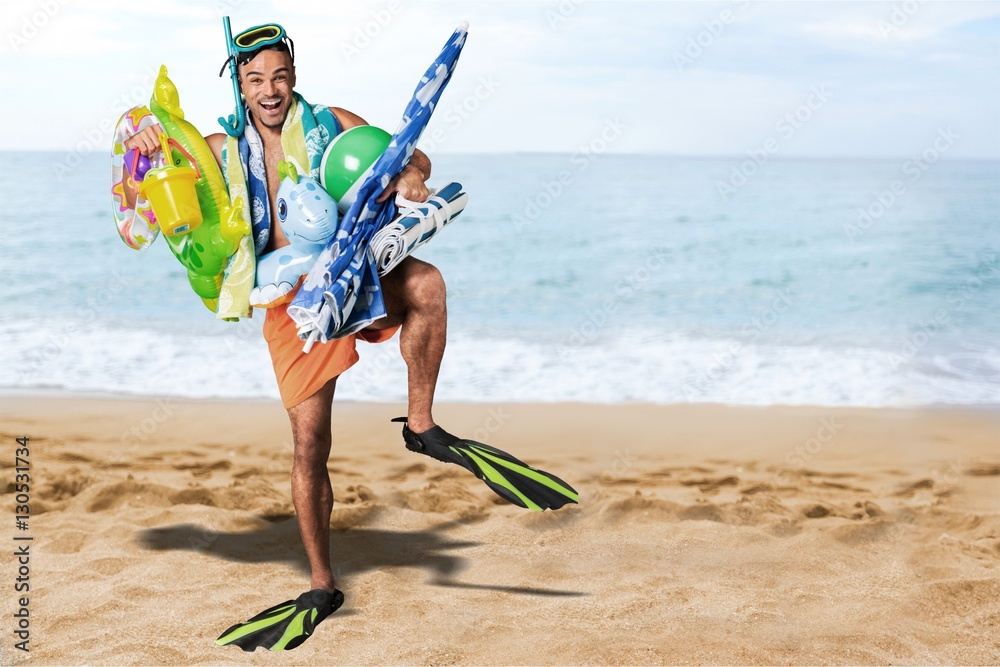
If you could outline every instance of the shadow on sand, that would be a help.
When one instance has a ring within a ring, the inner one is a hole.
[[[516,586],[481,585],[459,582],[451,579],[470,564],[469,559],[453,554],[456,550],[478,546],[479,542],[454,540],[444,532],[456,524],[449,522],[421,531],[395,531],[358,528],[331,532],[331,561],[336,564],[334,574],[339,581],[366,572],[395,567],[410,567],[426,570],[433,585],[446,587],[493,590],[525,595],[556,596],[584,596],[583,592]],[[152,550],[185,550],[196,551],[226,560],[249,563],[284,562],[300,571],[308,578],[310,569],[300,541],[297,521],[293,518],[272,524],[262,531],[228,533],[215,531],[193,524],[183,524],[149,529],[138,532],[138,541],[144,548]]]

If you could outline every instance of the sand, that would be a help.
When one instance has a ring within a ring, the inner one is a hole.
[[[399,405],[335,403],[334,451],[330,465],[335,495],[332,565],[348,600],[302,647],[284,655],[217,647],[213,641],[228,626],[308,588],[308,576],[289,494],[290,438],[286,415],[278,403],[37,397],[0,398],[3,506],[9,514],[5,551],[8,555],[30,533],[30,655],[14,649],[11,614],[17,609],[13,558],[4,559],[0,664],[68,665],[195,664],[881,664],[999,664],[1000,645],[1000,413],[994,411],[557,404],[440,406],[435,417],[451,431],[488,441],[568,480],[581,493],[581,505],[537,514],[504,503],[465,471],[407,452],[392,417],[404,413]],[[14,531],[14,438],[30,436],[31,530]]]

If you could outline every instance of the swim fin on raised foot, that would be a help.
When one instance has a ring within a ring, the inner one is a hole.
[[[260,646],[272,651],[290,650],[299,646],[314,632],[315,628],[320,622],[339,608],[344,602],[343,592],[336,590],[332,593],[318,588],[304,593],[294,600],[290,600],[265,610],[245,622],[236,624],[224,632],[215,642],[219,645],[238,645],[243,651],[252,652]]]
[[[508,453],[485,444],[456,437],[437,425],[419,435],[408,428],[406,416],[390,420],[394,422],[403,422],[403,436],[407,449],[424,454],[441,461],[457,464],[472,472],[495,492],[506,500],[516,505],[533,510],[557,509],[568,503],[578,503],[578,494],[571,486],[553,475],[531,467]]]

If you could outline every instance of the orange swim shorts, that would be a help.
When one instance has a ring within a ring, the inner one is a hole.
[[[298,338],[295,322],[287,315],[287,303],[267,309],[263,330],[263,334],[268,345],[283,405],[288,410],[313,395],[331,379],[339,375],[355,364],[360,359],[355,347],[357,338],[373,343],[383,342],[391,338],[400,327],[360,332],[323,343],[315,343],[308,354],[302,352],[304,341]]]

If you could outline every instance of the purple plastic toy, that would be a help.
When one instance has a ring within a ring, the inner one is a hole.
[[[152,166],[148,157],[142,155],[136,150],[132,150],[124,156],[124,167],[126,172],[131,174],[134,160],[138,155],[138,163],[135,167],[134,177],[136,182],[142,181],[146,173]]]

